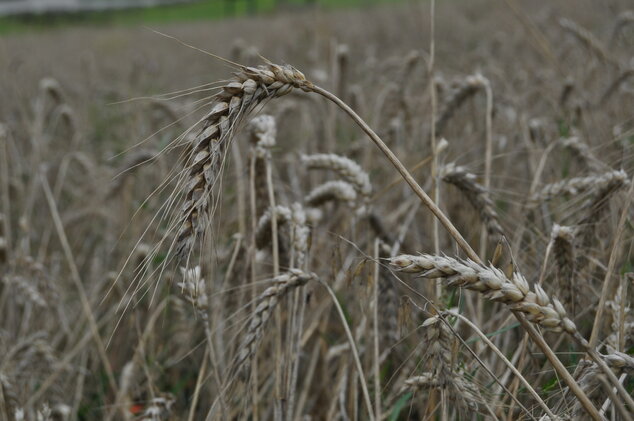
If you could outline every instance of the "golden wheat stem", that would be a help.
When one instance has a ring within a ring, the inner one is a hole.
[[[380,240],[377,238],[374,243],[374,257],[375,261],[374,270],[373,306],[373,332],[374,340],[373,344],[374,358],[374,371],[375,405],[375,416],[377,420],[382,420],[381,409],[381,386],[379,369],[380,369],[379,331],[379,327],[378,304],[379,306],[378,294],[380,278],[379,273],[379,252]]]
[[[330,296],[340,318],[348,340],[355,365],[360,381],[367,412],[368,412],[368,419],[371,421],[375,420],[373,408],[365,377],[357,348],[351,331],[342,308],[332,288],[320,278],[316,278],[324,287]]]
[[[397,170],[420,199],[431,211],[470,258],[480,260],[477,255],[448,218],[420,186],[406,168],[382,140],[367,124],[363,119],[359,116],[346,104],[337,97],[328,91],[315,85],[311,85],[308,89],[324,97],[333,102],[351,117],[351,118],[370,138]]]
[[[595,316],[593,327],[589,342],[590,348],[594,349],[598,341],[598,335],[602,324],[605,304],[610,288],[612,275],[619,255],[618,250],[618,246],[625,231],[624,226],[629,214],[630,206],[634,192],[634,179],[633,177],[620,218],[616,232],[615,237],[613,241],[608,265],[603,282],[603,286],[599,303],[597,307],[597,312]]]
[[[480,338],[505,364],[526,388],[536,401],[551,419],[556,419],[555,416],[550,409],[533,388],[529,382],[524,377],[506,357],[488,338],[477,326],[464,316],[456,311],[445,311],[445,313],[459,318],[471,328]]]
[[[67,237],[50,186],[44,174],[40,173],[40,180],[59,239],[68,265],[71,272],[71,277],[79,293],[81,303],[84,314],[89,323],[92,336],[97,346],[99,356],[105,369],[109,384],[115,396],[118,394],[118,388],[112,368],[106,352],[106,348],[100,335],[98,325],[92,310],[91,305],[82,281]]]
[[[486,98],[485,129],[485,141],[486,145],[485,150],[485,173],[484,178],[485,200],[489,199],[490,194],[491,174],[492,169],[493,147],[492,125],[493,103],[493,95],[491,85],[488,79],[482,77]],[[480,243],[480,254],[485,261],[486,259],[486,251],[488,232],[486,226],[483,226],[481,230]]]

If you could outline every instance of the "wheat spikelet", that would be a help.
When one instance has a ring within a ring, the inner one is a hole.
[[[499,219],[493,203],[489,196],[485,187],[475,181],[477,176],[467,171],[466,167],[457,166],[453,163],[445,165],[439,173],[442,180],[457,187],[467,198],[471,204],[477,211],[485,224],[488,232],[493,241],[497,241],[504,233],[499,221]]]
[[[563,305],[555,298],[551,299],[539,285],[534,286],[534,292],[530,291],[528,283],[522,275],[516,272],[509,278],[500,270],[492,266],[488,267],[480,265],[469,259],[462,260],[443,256],[437,256],[422,254],[418,256],[408,255],[401,255],[390,259],[390,264],[399,271],[407,273],[419,273],[421,277],[432,279],[439,278],[449,285],[476,291],[482,294],[488,299],[506,304],[512,310],[524,313],[528,320],[539,325],[545,329],[557,332],[564,331],[572,335],[578,335],[575,325],[567,316]]]
[[[272,232],[271,231],[271,227],[272,213],[270,208],[261,217],[258,222],[256,229],[256,245],[258,249],[264,249],[271,241]],[[284,225],[290,221],[292,216],[291,211],[287,206],[277,205],[275,209],[275,215],[277,222],[278,230]]]
[[[411,377],[405,380],[399,394],[403,394],[410,391],[437,389],[448,389],[452,392],[450,397],[454,399],[458,398],[465,408],[476,410],[478,409],[478,402],[482,402],[482,398],[478,389],[474,384],[465,377],[454,375],[443,380],[436,374],[430,372],[426,372],[420,375]]]
[[[619,89],[630,77],[634,76],[634,68],[629,68],[620,73],[608,87],[606,88],[599,101],[599,105],[605,105],[612,96],[617,93]]]
[[[626,10],[618,15],[613,28],[612,33],[612,37],[611,35],[612,42],[616,41],[617,37],[623,28],[628,25],[634,23],[634,11],[630,10]]]
[[[291,269],[290,271],[272,279],[273,285],[260,294],[256,300],[256,308],[251,316],[248,328],[240,347],[235,366],[244,372],[248,371],[250,360],[255,354],[258,343],[264,332],[265,326],[278,302],[284,296],[291,290],[304,285],[311,280],[316,280],[317,276],[312,273],[307,273],[297,269]]]
[[[595,171],[600,171],[605,168],[605,164],[601,163],[591,151],[587,143],[583,142],[579,136],[573,136],[572,137],[562,138],[558,141],[562,146],[572,152],[577,157],[583,161],[590,170]]]
[[[599,406],[605,398],[605,392],[602,387],[600,378],[603,374],[603,372],[596,363],[583,360],[579,363],[578,372],[578,381],[579,385],[589,398]],[[610,369],[617,375],[624,373],[631,375],[634,374],[634,358],[626,354],[616,351],[602,357]],[[585,419],[585,414],[583,409],[579,402],[575,400],[572,407],[572,414],[575,419]]]
[[[177,255],[183,257],[189,254],[194,244],[196,237],[204,233],[209,215],[212,190],[219,176],[225,152],[241,120],[257,106],[267,100],[285,95],[295,88],[309,89],[310,84],[301,72],[289,65],[280,66],[270,63],[257,67],[241,67],[232,80],[224,86],[214,99],[214,104],[204,120],[203,128],[193,141],[191,154],[187,164],[188,175],[185,188],[185,201],[181,208],[182,225],[178,234],[176,248]]]
[[[249,123],[248,129],[250,141],[252,148],[252,159],[255,161],[251,164],[254,172],[253,177],[256,208],[255,213],[256,217],[260,217],[269,206],[269,195],[267,183],[266,168],[271,159],[271,150],[276,144],[276,135],[277,129],[275,120],[272,116],[266,115],[261,115],[252,119]]]
[[[628,317],[631,313],[631,309],[628,305],[627,298],[623,293],[622,285],[618,287],[612,300],[606,302],[605,304],[611,315],[612,319],[611,328],[612,332],[606,339],[606,343],[611,347],[617,350],[624,349],[629,349],[629,345],[634,335],[634,322],[629,321]],[[621,331],[623,335],[622,342],[622,345],[619,336]],[[623,319],[621,319],[621,306],[623,306]]]
[[[576,177],[545,185],[540,191],[531,196],[530,201],[534,203],[542,202],[550,200],[555,197],[566,194],[573,195],[577,195],[591,190],[600,191],[606,189],[611,190],[616,186],[623,186],[627,181],[627,174],[621,170],[619,171],[612,171],[601,174],[584,177]]]
[[[171,412],[171,408],[175,402],[174,397],[168,394],[164,396],[159,396],[152,399],[149,402],[142,414],[138,417],[138,421],[159,421],[168,419]]]
[[[628,186],[630,182],[627,175],[623,170],[619,170],[604,174],[596,179],[594,187],[593,195],[584,202],[581,207],[584,211],[578,224],[580,230],[579,235],[584,246],[591,244],[595,232],[597,220],[599,221],[611,198],[614,194],[623,188]]]
[[[347,203],[349,206],[353,206],[357,199],[357,194],[355,188],[350,183],[339,180],[329,181],[316,187],[306,196],[304,200],[307,206],[312,207],[319,207],[331,201]]]
[[[551,233],[551,239],[553,246],[553,252],[556,261],[557,283],[556,289],[559,293],[564,306],[570,311],[573,316],[576,314],[578,292],[576,288],[575,263],[576,259],[575,246],[575,228],[554,224]]]
[[[379,327],[381,335],[381,344],[388,349],[398,342],[399,338],[399,297],[391,275],[389,269],[381,264],[379,268],[378,301],[379,310],[382,315],[379,320]],[[390,257],[391,249],[379,236],[380,241],[378,254],[380,259]]]
[[[436,315],[425,320],[422,326],[425,327],[425,336],[428,346],[427,351],[429,355],[431,367],[432,371],[438,375],[441,381],[448,379],[453,375],[454,353],[456,345],[456,340],[454,335],[450,328]]]
[[[428,389],[444,387],[447,383],[442,381],[433,373],[429,372],[425,372],[420,375],[411,377],[407,379],[403,382],[403,386],[400,393],[402,394],[406,392],[411,390],[424,389]]]
[[[568,19],[564,18],[559,20],[559,25],[565,30],[570,33],[589,50],[602,60],[610,63],[615,64],[615,60],[602,44],[591,32]]]
[[[183,281],[177,284],[181,288],[183,293],[187,299],[204,319],[207,318],[209,303],[208,296],[206,290],[205,281],[202,275],[201,266],[196,266],[192,268],[180,268]]]
[[[309,169],[327,169],[335,172],[341,176],[346,181],[354,186],[358,193],[367,198],[372,194],[372,186],[368,174],[355,162],[348,158],[334,154],[316,154],[312,155],[303,155],[301,159]]]
[[[306,224],[307,215],[301,204],[295,202],[291,207],[292,237],[292,250],[294,257],[295,267],[302,268],[304,267],[309,246],[309,240],[310,230]]]
[[[488,83],[485,78],[478,74],[468,76],[455,88],[451,92],[448,97],[435,122],[435,132],[436,136],[441,136],[446,128],[447,124],[457,109],[468,99],[474,95]]]

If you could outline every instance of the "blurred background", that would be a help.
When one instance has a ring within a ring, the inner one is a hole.
[[[0,30],[5,32],[18,29],[24,29],[35,26],[48,26],[72,23],[146,23],[191,20],[217,19],[221,18],[306,8],[311,7],[337,7],[366,6],[373,3],[401,1],[403,0],[0,0]]]

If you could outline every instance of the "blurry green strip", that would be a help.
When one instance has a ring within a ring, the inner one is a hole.
[[[243,16],[251,14],[265,14],[280,10],[298,10],[303,7],[317,6],[323,9],[354,7],[362,7],[381,3],[400,2],[405,0],[281,0],[204,0],[193,3],[125,10],[49,15],[5,17],[0,17],[0,34],[37,30],[45,30],[73,26],[116,25],[130,26],[130,25],[212,20]]]

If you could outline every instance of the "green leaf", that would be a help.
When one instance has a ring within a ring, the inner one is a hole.
[[[412,396],[412,392],[409,392],[405,394],[395,403],[391,413],[390,412],[389,421],[395,421],[397,420],[400,413],[404,407],[405,407]]]

